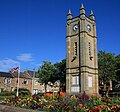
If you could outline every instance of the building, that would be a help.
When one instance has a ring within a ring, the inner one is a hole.
[[[83,94],[84,90],[88,95],[97,94],[98,94],[98,71],[97,52],[97,45],[96,28],[96,24],[94,15],[92,11],[91,12],[88,18],[86,15],[85,10],[83,4],[82,5],[80,9],[80,13],[78,16],[74,17],[72,17],[72,14],[70,10],[67,16],[66,33],[66,93],[69,94],[76,93]]]
[[[33,94],[44,93],[45,92],[45,88],[44,84],[43,84],[39,81],[39,77],[37,77],[37,73],[34,71],[27,70],[25,71],[27,75],[28,73],[30,77],[31,76],[32,81],[32,85],[31,92]]]
[[[15,82],[13,80],[14,76],[12,74],[5,72],[0,72],[0,92],[5,91],[13,91],[14,89]]]
[[[0,72],[0,92],[5,91],[14,91],[17,87],[19,88],[23,88],[28,89],[31,93],[32,94],[43,93],[45,90],[44,84],[43,86],[39,81],[39,80],[38,76],[37,78],[34,71],[27,71],[27,70],[23,72],[20,72],[19,79],[19,86],[18,83],[18,74],[17,72],[13,73],[7,72]]]
[[[16,72],[17,73],[13,73],[14,78],[13,79],[14,84],[15,82],[14,88],[15,90],[18,86],[18,88],[23,88],[28,89],[31,93],[32,85],[32,79],[30,75],[24,72],[20,72],[19,79],[19,85],[18,82],[18,73]]]

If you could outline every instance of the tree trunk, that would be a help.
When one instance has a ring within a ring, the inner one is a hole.
[[[110,79],[109,83],[110,85],[107,90],[106,96],[108,96],[109,91],[112,90],[112,81]]]
[[[47,84],[45,82],[45,94],[47,91]]]

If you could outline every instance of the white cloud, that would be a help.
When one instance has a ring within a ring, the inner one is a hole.
[[[4,60],[0,60],[0,71],[4,71],[7,72],[13,68],[19,66],[21,64],[17,61],[12,59],[6,59]]]
[[[26,62],[31,61],[33,61],[32,55],[29,53],[23,53],[25,54],[21,54],[18,56],[17,57],[18,60]]]
[[[37,67],[39,67],[43,64],[41,62],[40,64],[36,64]]]

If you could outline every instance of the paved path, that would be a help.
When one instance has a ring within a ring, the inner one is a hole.
[[[0,103],[0,112],[37,112],[39,111],[29,109],[21,108],[12,106],[2,105]]]

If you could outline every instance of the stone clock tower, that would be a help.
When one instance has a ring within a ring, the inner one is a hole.
[[[93,12],[91,11],[90,15],[91,16],[87,17],[85,11],[83,4],[80,9],[80,15],[73,18],[72,15],[71,11],[69,9],[69,12],[67,16],[66,33],[66,74],[66,93],[70,95],[70,94],[77,93],[81,93],[81,95],[84,91],[89,95],[98,94],[98,71],[97,52],[97,47],[96,28],[96,24]]]

